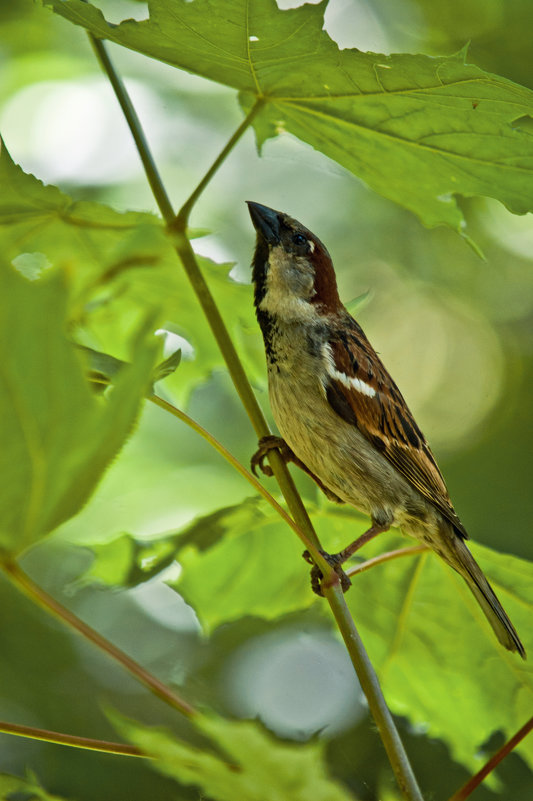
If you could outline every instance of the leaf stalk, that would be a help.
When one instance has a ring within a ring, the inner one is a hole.
[[[14,560],[5,559],[1,565],[7,576],[15,586],[40,607],[57,619],[76,631],[103,651],[120,664],[135,678],[157,697],[190,719],[196,714],[196,710],[188,703],[147,670],[65,607],[34,582],[28,574]]]
[[[151,758],[136,746],[74,735],[4,721],[0,721],[0,732],[3,733],[70,747],[119,755],[146,758]]]
[[[473,776],[455,793],[450,797],[448,801],[465,801],[472,793],[497,766],[533,729],[533,717],[531,717],[521,729],[502,746],[486,763],[477,773]]]
[[[175,220],[175,226],[177,230],[185,231],[188,223],[190,213],[194,205],[219,168],[238,142],[243,134],[250,126],[254,118],[264,106],[265,99],[259,96],[250,111],[223,148],[194,190],[181,208]]]

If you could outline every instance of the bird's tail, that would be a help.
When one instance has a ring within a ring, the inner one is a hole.
[[[518,652],[522,658],[526,659],[526,653],[523,645],[514,627],[489,583],[462,538],[448,531],[445,540],[448,547],[442,555],[445,560],[463,577],[480,606],[501,644],[509,650]]]

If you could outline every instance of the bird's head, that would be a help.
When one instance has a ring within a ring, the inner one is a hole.
[[[255,303],[257,310],[288,321],[309,320],[316,316],[335,312],[341,308],[333,265],[328,251],[319,239],[299,222],[288,215],[257,203],[248,201],[248,207],[257,235],[257,242],[254,256],[252,277],[255,290]]]

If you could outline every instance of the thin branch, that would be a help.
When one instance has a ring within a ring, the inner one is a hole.
[[[359,574],[380,564],[399,558],[407,556],[411,556],[430,549],[425,545],[418,545],[398,549],[386,552],[380,555],[353,566],[346,570],[346,574],[350,577]]]
[[[82,749],[132,757],[151,758],[135,746],[114,742],[104,741],[92,738],[83,737],[45,729],[2,721],[0,721],[0,733],[10,734],[36,740]]]
[[[277,450],[269,453],[269,461],[295,522],[310,541],[309,552],[322,571],[328,599],[346,644],[356,672],[363,671],[361,682],[372,712],[378,715],[377,724],[399,785],[407,801],[423,801],[394,723],[384,701],[377,679],[338,586],[339,577],[321,555],[320,544],[306,510],[285,464]],[[269,434],[269,429],[218,309],[198,265],[196,257],[184,230],[176,226],[172,210],[164,201],[167,196],[158,173],[153,166],[153,161],[138,119],[135,114],[128,114],[127,119],[160,210],[172,234],[176,249],[220,349],[237,392],[259,438]],[[116,77],[114,68],[108,56],[101,58],[100,52],[106,50],[100,41],[96,52],[105,71],[109,76],[123,110],[132,108],[124,86]],[[208,183],[204,178],[200,185],[202,191]],[[127,102],[121,101],[121,96],[126,96]],[[246,129],[240,127],[239,136]],[[206,177],[212,178],[211,170]],[[221,162],[216,160],[217,169]],[[88,34],[92,42],[94,37]]]
[[[308,550],[312,546],[306,536],[282,507],[254,475],[250,472],[209,432],[183,411],[154,393],[148,397],[151,402],[178,418],[201,436],[240,473],[271,506],[277,513],[293,530]]]
[[[174,212],[169,198],[148,145],[143,129],[137,114],[122,80],[112,64],[103,41],[88,32],[88,37],[98,59],[112,86],[133,137],[154,197],[164,219],[169,226],[174,221]]]
[[[523,727],[488,760],[486,764],[459,789],[448,801],[465,801],[471,794],[497,766],[533,729],[533,718],[532,716]]]
[[[196,256],[183,228],[176,228],[176,217],[151,153],[139,119],[134,109],[124,84],[116,72],[103,42],[87,32],[101,66],[108,77],[123,111],[136,145],[149,182],[162,216],[170,230],[173,243],[225,361],[232,380],[259,439],[270,433],[266,420],[260,408],[220,313],[196,260]],[[273,450],[268,456],[275,476],[288,503],[296,523],[306,534],[310,542],[309,551],[326,575],[333,572],[331,568],[321,557],[319,543],[310,520],[292,479],[279,453]],[[222,152],[228,153],[247,129],[241,124]],[[203,190],[214,173],[213,167],[219,168],[220,155],[199,185]],[[259,108],[257,103],[246,119],[248,127]],[[191,198],[198,197],[195,190],[185,205],[191,209]]]
[[[243,134],[250,126],[255,117],[264,105],[264,98],[258,98],[250,111],[223,148],[213,163],[187,200],[180,209],[176,218],[176,229],[185,231],[191,210],[201,194],[237,143]]]
[[[121,665],[151,692],[163,701],[177,710],[187,717],[192,718],[197,711],[162,682],[116,646],[62,605],[35,583],[14,560],[6,560],[0,563],[6,574],[15,586],[29,597],[33,602],[89,640]]]
[[[377,675],[371,663],[347,605],[338,580],[330,587],[324,587],[324,591],[346,646],[356,673],[369,704],[369,708],[377,727],[399,787],[405,798],[411,801],[423,801],[423,797],[419,788],[407,755],[393,719],[382,692]]]

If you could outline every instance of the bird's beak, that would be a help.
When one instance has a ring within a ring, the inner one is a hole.
[[[280,228],[278,212],[270,208],[254,202],[247,201],[250,215],[254,226],[258,234],[269,244],[274,246],[280,243]]]

